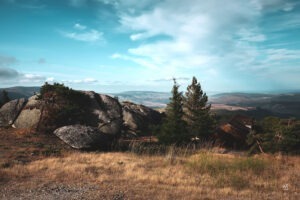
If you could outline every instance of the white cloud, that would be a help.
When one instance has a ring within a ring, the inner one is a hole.
[[[103,35],[103,33],[93,29],[92,30],[84,32],[79,32],[81,33],[75,32],[61,32],[61,34],[65,37],[79,41],[88,42],[95,42],[102,41],[104,40]]]
[[[46,82],[54,82],[55,78],[53,77],[48,77],[46,80]]]
[[[288,12],[293,10],[294,9],[294,5],[290,3],[289,3],[285,4],[285,5],[283,9],[284,11]]]
[[[240,39],[244,41],[255,42],[262,42],[266,40],[267,39],[265,35],[261,33],[258,32],[260,31],[256,31],[247,29],[242,29],[238,31],[237,35],[241,37]]]
[[[143,33],[139,33],[135,34],[132,34],[130,37],[130,39],[134,41],[138,40],[145,39],[151,36],[151,35]]]
[[[40,83],[45,81],[46,79],[46,77],[41,75],[35,74],[21,74],[19,79],[20,83]]]
[[[1,68],[0,66],[0,79],[1,83],[10,85],[25,84],[40,84],[51,79],[53,78],[47,78],[46,76],[34,73],[26,73],[20,72],[14,69],[10,68]]]
[[[222,57],[231,49],[235,48],[234,41],[231,36],[242,29],[246,29],[252,25],[253,18],[258,17],[260,13],[249,4],[244,6],[244,2],[230,1],[220,7],[220,1],[194,1],[166,0],[154,6],[152,10],[147,11],[138,15],[133,15],[127,13],[120,15],[120,21],[123,28],[132,32],[130,39],[134,41],[139,40],[144,40],[156,36],[167,36],[169,39],[162,39],[152,43],[145,42],[137,47],[128,49],[128,55],[117,56],[121,59],[130,60],[146,67],[153,66],[160,69],[161,73],[176,75],[180,74],[188,68],[210,69]],[[265,35],[258,33],[250,35],[244,36],[244,40],[251,41],[261,41],[265,40]]]
[[[154,63],[149,62],[146,60],[142,58],[139,58],[131,56],[123,55],[116,53],[112,55],[111,58],[116,59],[120,59],[132,61],[140,65],[148,68],[153,70],[158,69],[158,66]]]
[[[79,23],[75,23],[77,24],[74,24],[73,29],[75,29],[75,31],[59,31],[59,33],[63,36],[74,40],[86,42],[92,43],[104,41],[103,32],[93,29],[87,30],[87,26],[85,26]]]
[[[148,81],[159,82],[169,82],[174,80],[174,78],[177,80],[175,81],[188,81],[191,79],[187,77],[168,77],[167,78],[155,79],[151,79]]]
[[[69,80],[64,80],[61,82],[67,83],[80,84],[84,83],[87,84],[96,83],[99,81],[93,78],[86,78],[84,79]]]
[[[294,59],[298,54],[294,52],[268,49],[262,49],[258,44],[269,40],[269,35],[265,34],[263,27],[259,23],[266,13],[275,12],[284,10],[289,11],[293,10],[296,4],[288,0],[255,0],[245,1],[227,0],[225,3],[218,0],[192,0],[188,1],[176,0],[167,0],[155,2],[151,6],[144,10],[133,4],[131,8],[136,12],[129,11],[128,6],[121,1],[116,0],[117,4],[116,8],[119,12],[120,21],[122,29],[129,32],[131,41],[143,41],[136,43],[136,46],[128,49],[127,53],[119,54],[114,54],[112,58],[132,61],[151,70],[155,69],[159,77],[168,76],[177,76],[190,74],[198,76],[206,76],[213,81],[211,77],[216,77],[223,73],[232,73],[237,74],[241,70],[255,70],[251,73],[260,73],[258,70],[270,69],[279,64],[275,62],[275,59],[283,61]],[[282,20],[283,23],[298,24],[299,22],[298,17],[293,17],[290,21]],[[267,61],[269,62],[267,66],[265,65]]]
[[[78,23],[77,23],[75,24],[74,24],[73,28],[79,30],[85,30],[87,27]]]
[[[296,50],[282,49],[269,49],[266,51],[268,56],[267,55],[267,60],[268,62],[273,61],[286,60],[284,61],[299,60],[300,62],[300,50]]]

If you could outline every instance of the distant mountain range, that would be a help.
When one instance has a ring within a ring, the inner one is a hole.
[[[8,95],[11,100],[21,98],[27,98],[33,96],[34,94],[35,93],[40,91],[40,87],[26,87],[19,86],[15,87],[5,88],[0,88],[0,99],[2,102],[2,91],[5,90],[8,92]]]
[[[224,93],[215,95],[210,98],[210,102],[214,105],[215,104],[225,104],[229,106],[248,108],[247,114],[252,113],[253,116],[258,116],[263,117],[267,116],[272,115],[280,117],[293,117],[300,118],[300,93],[293,93],[271,94],[247,93]],[[245,111],[239,110],[239,113],[245,113]]]
[[[250,93],[222,93],[209,96],[209,101],[212,105],[212,110],[217,113],[224,114],[232,113],[251,115],[255,117],[262,118],[266,116],[272,115],[280,117],[293,117],[300,118],[300,92],[298,93],[270,94]],[[122,101],[131,101],[136,103],[143,104],[150,107],[157,108],[161,108],[166,106],[169,101],[170,93],[161,92],[134,91],[130,92],[126,92],[114,94],[112,95],[118,97]]]
[[[293,117],[300,118],[300,92],[293,93],[272,94],[250,93],[222,93],[209,96],[209,101],[212,105],[212,108],[215,112],[225,114],[231,113],[248,114],[261,117],[272,115],[283,117]],[[164,108],[167,104],[172,93],[166,92],[142,91],[126,91],[128,92],[114,93],[110,93],[109,95],[119,98],[120,101],[130,101],[136,103],[145,105],[149,107],[156,108]],[[31,96],[36,92],[39,92],[40,87],[13,87],[11,88],[0,88],[0,92],[4,89],[8,92],[9,97],[12,99],[20,98],[24,97],[27,98]]]
[[[128,91],[126,92],[110,94],[113,96],[118,97],[120,101],[132,101],[132,102],[145,105],[149,107],[156,108],[161,108],[166,106],[169,101],[171,94],[166,92],[143,91],[142,91]]]

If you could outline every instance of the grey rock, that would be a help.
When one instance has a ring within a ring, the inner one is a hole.
[[[81,91],[89,97],[84,108],[87,117],[85,120],[84,124],[94,127],[98,127],[101,132],[113,135],[119,135],[121,132],[123,123],[122,112],[122,107],[118,101],[118,100],[111,97],[107,95],[98,94],[94,92],[90,91]],[[14,123],[14,127],[19,128],[32,128],[37,129],[39,126],[39,122],[42,125],[40,126],[47,125],[47,120],[45,117],[51,108],[52,107],[59,107],[60,101],[52,101],[50,107],[48,102],[44,102],[41,100],[37,99],[37,96],[34,96],[29,99],[27,103]],[[55,128],[51,131],[61,126],[54,124],[50,124]],[[44,106],[47,104],[49,106]]]
[[[66,143],[72,147],[78,149],[107,149],[111,143],[111,142],[113,138],[111,135],[101,132],[98,128],[94,127],[79,125],[68,125],[70,126],[66,126],[56,129],[53,133]]]
[[[27,101],[23,98],[19,99],[13,100],[7,103],[1,107],[0,112],[0,127],[3,126],[8,126],[12,125],[15,120],[20,113],[26,102]]]
[[[94,119],[92,119],[93,123],[90,124],[93,126],[98,127],[98,128],[101,132],[113,135],[118,135],[121,131],[123,122],[122,115],[122,108],[118,100],[107,95],[99,94],[96,93],[91,91],[85,91],[84,93],[90,97],[91,101],[90,100],[90,105],[88,106],[89,112],[90,112],[94,115]]]
[[[39,122],[41,117],[43,103],[42,101],[37,99],[37,96],[33,96],[29,98],[27,103],[26,105],[23,109],[20,114],[17,118],[14,123],[14,127],[17,128],[37,128]]]
[[[133,104],[135,103],[129,102],[124,102],[122,103],[123,111],[123,117],[124,125],[127,129],[128,132],[135,135],[147,135],[151,134],[151,130],[148,130],[154,125],[158,125],[161,123],[163,115],[159,112],[143,105]]]
[[[114,134],[120,133],[122,128],[123,121],[122,112],[122,107],[118,100],[106,95],[101,94],[99,95],[102,101],[102,107],[104,108],[102,112],[100,113],[99,117],[102,122],[98,126],[101,131],[105,133]]]

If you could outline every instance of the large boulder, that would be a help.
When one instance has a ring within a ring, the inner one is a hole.
[[[110,145],[113,138],[112,135],[106,134],[100,131],[98,128],[94,127],[87,126],[81,125],[69,125],[71,126],[66,126],[59,128],[54,131],[54,134],[57,136],[66,143],[72,147],[78,149],[87,149],[85,150],[92,149],[105,149],[109,148]]]
[[[64,97],[56,94],[45,94],[48,95],[44,100],[39,99],[35,96],[31,97],[13,124],[17,128],[31,128],[46,132],[52,132],[57,128],[63,126],[75,124],[82,124],[98,128],[101,132],[115,136],[121,133],[123,123],[122,112],[122,107],[118,101],[118,100],[109,96],[100,94],[90,91],[80,91],[87,97],[82,105],[79,106],[83,115],[73,115],[71,111],[68,118],[66,102],[73,103],[72,99],[65,100]],[[64,117],[61,120],[62,112]],[[73,102],[77,102],[75,98]],[[61,117],[56,119],[57,116]]]
[[[0,127],[7,126],[8,126],[12,125],[17,117],[20,113],[26,102],[27,101],[23,98],[19,99],[13,100],[7,103],[1,107],[0,112]]]
[[[151,126],[159,125],[161,123],[163,115],[159,112],[148,107],[141,105],[135,104],[131,102],[124,102],[122,103],[123,111],[123,117],[124,125],[129,133],[140,136],[143,136],[152,134],[151,131]]]
[[[216,133],[214,135],[215,144],[220,146],[232,148],[237,149],[247,149],[248,145],[246,141],[248,135],[252,129],[253,123],[254,125],[254,120],[253,118],[241,115],[235,115],[229,122],[221,125],[216,129]]]
[[[40,121],[41,116],[43,107],[43,101],[38,99],[36,95],[29,98],[27,103],[23,109],[20,114],[17,118],[14,123],[14,127],[17,128],[31,128],[35,129],[37,128]]]
[[[98,127],[99,130],[104,133],[113,135],[117,135],[121,132],[123,120],[122,115],[122,107],[118,100],[107,95],[99,94],[96,93],[91,91],[86,91],[85,94],[89,96],[91,101],[89,103],[88,108],[89,112],[93,114],[95,118],[90,120],[90,125],[95,126],[93,127]]]

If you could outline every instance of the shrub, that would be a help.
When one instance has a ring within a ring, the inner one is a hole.
[[[290,120],[282,119],[274,117],[267,117],[255,125],[252,132],[248,135],[247,143],[251,146],[249,152],[249,153],[262,152],[268,152],[273,153],[277,152],[294,153],[300,153],[300,122],[295,120]]]
[[[79,123],[82,124],[86,124],[91,123],[89,114],[86,110],[86,106],[90,100],[88,96],[81,92],[73,90],[68,87],[64,86],[63,84],[55,83],[53,85],[46,83],[41,88],[40,92],[39,99],[43,100],[44,104],[43,115],[42,120],[39,127],[39,130],[45,132],[50,132],[54,130],[58,127]]]

